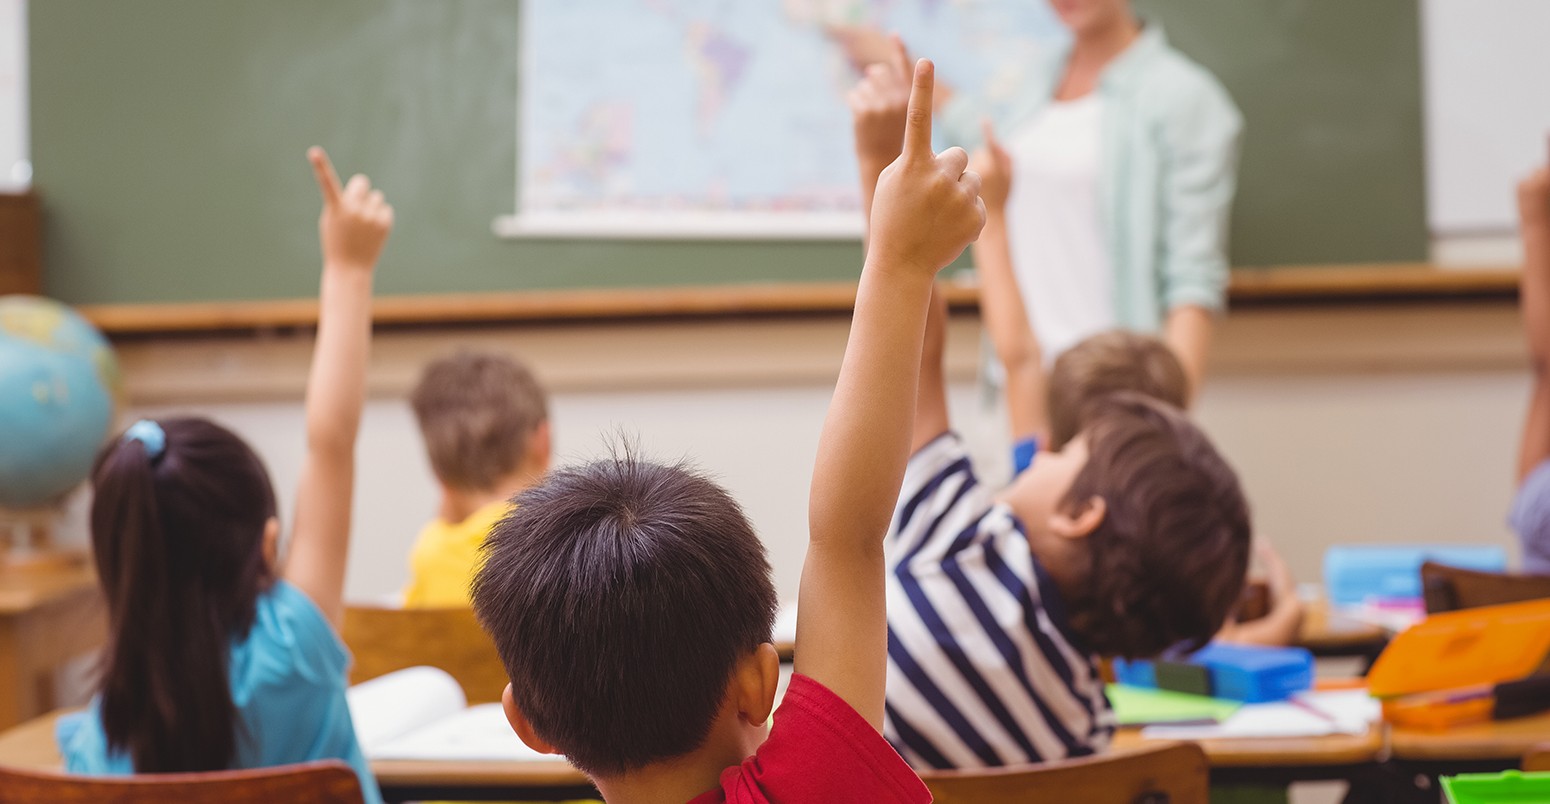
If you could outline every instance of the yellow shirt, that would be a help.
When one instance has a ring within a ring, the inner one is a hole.
[[[468,606],[470,602],[468,588],[479,563],[479,548],[493,527],[511,508],[506,500],[498,500],[479,509],[458,523],[448,523],[438,519],[430,523],[421,531],[410,557],[410,581],[404,593],[404,607],[445,607]]]

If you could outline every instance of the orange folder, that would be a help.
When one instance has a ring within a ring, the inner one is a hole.
[[[1520,603],[1471,609],[1433,615],[1395,637],[1381,655],[1367,676],[1369,692],[1375,697],[1382,698],[1492,684],[1525,678],[1542,669],[1550,655],[1550,598]]]

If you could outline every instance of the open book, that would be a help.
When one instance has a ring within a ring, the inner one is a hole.
[[[510,727],[499,702],[469,707],[460,685],[444,671],[430,667],[416,667],[391,673],[352,687],[348,692],[348,702],[358,739],[368,760],[514,761],[563,761],[561,757],[539,754],[523,744]]]

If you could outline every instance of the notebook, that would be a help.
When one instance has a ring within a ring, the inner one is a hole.
[[[369,760],[564,761],[562,757],[540,754],[525,746],[512,730],[499,702],[469,707],[459,683],[444,671],[429,667],[416,667],[391,673],[352,687],[347,694],[350,711],[363,752]]]

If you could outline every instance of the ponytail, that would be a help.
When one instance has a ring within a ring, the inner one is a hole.
[[[178,419],[141,423],[102,453],[93,472],[92,545],[109,612],[109,640],[104,656],[100,706],[102,723],[110,748],[126,751],[140,773],[209,771],[230,768],[236,755],[240,725],[230,691],[228,659],[231,641],[246,635],[253,622],[257,597],[273,580],[263,553],[263,532],[275,509],[273,493],[260,461],[238,437],[213,423],[197,419]]]

